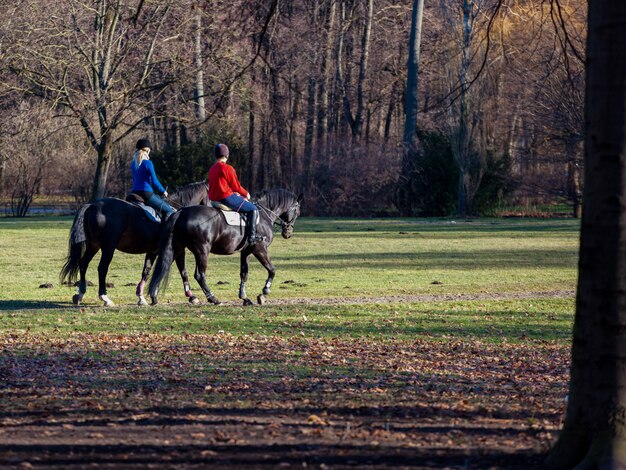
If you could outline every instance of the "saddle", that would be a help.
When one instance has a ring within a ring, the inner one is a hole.
[[[228,225],[242,227],[246,227],[246,216],[235,211],[229,207],[217,201],[210,201],[212,207],[216,208],[222,212]],[[259,221],[257,221],[258,226]]]
[[[125,200],[138,207],[143,209],[148,218],[153,221],[159,223],[161,222],[161,214],[152,207],[147,205],[142,197],[134,193],[130,193],[126,196]]]

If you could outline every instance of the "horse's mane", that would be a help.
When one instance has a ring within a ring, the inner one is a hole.
[[[293,204],[297,198],[293,192],[280,188],[273,188],[275,189],[263,190],[253,195],[253,200],[263,203],[268,206],[277,208],[281,207],[285,208]]]
[[[206,181],[200,181],[198,182],[190,183],[184,186],[177,188],[170,194],[170,198],[174,199],[182,206],[186,206],[193,197],[200,191],[206,192]]]

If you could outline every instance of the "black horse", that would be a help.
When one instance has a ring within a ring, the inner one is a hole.
[[[300,213],[300,204],[303,198],[283,189],[274,189],[256,194],[254,200],[260,211],[259,224],[257,230],[258,235],[265,237],[264,241],[251,245],[246,244],[245,231],[239,226],[228,225],[222,211],[212,207],[187,207],[172,215],[166,225],[153,275],[149,285],[149,292],[153,304],[156,304],[160,284],[168,275],[172,262],[175,261],[187,290],[188,277],[185,267],[185,248],[189,249],[195,257],[196,265],[194,277],[202,289],[208,301],[214,304],[220,304],[207,285],[205,275],[208,254],[229,255],[241,250],[239,299],[243,299],[245,305],[251,305],[252,301],[247,298],[245,285],[248,275],[248,257],[253,254],[267,270],[268,276],[262,294],[257,297],[258,304],[264,304],[265,295],[269,294],[275,271],[268,254],[268,248],[273,239],[273,223],[281,223],[283,238],[287,239],[292,236],[294,224]]]
[[[82,206],[76,215],[70,232],[68,256],[60,274],[61,282],[67,279],[72,283],[80,276],[78,292],[73,298],[73,303],[78,305],[86,292],[86,284],[85,275],[89,264],[98,251],[102,249],[102,255],[98,266],[99,282],[99,296],[106,306],[114,306],[113,302],[107,297],[106,277],[115,249],[126,253],[137,254],[146,253],[141,280],[137,286],[136,293],[139,299],[138,305],[147,305],[143,295],[143,291],[150,271],[159,249],[159,242],[162,224],[150,218],[142,208],[123,200],[114,198],[105,198]],[[175,208],[209,203],[206,182],[197,182],[182,187],[172,192],[167,200]]]

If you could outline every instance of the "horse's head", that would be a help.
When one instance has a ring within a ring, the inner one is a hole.
[[[266,212],[274,223],[280,223],[283,238],[287,239],[291,237],[293,233],[293,226],[297,218],[300,214],[300,205],[303,200],[303,195],[297,196],[289,191],[282,189],[272,189],[263,191],[255,196],[258,206]]]
[[[292,205],[288,207],[286,211],[282,213],[279,217],[281,221],[282,234],[283,238],[288,239],[292,236],[293,232],[293,226],[297,218],[300,214],[300,205],[303,199],[303,195],[301,193]]]

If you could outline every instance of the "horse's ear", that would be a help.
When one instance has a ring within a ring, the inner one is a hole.
[[[304,196],[303,193],[300,193],[297,198],[297,202],[300,203],[304,200]]]

